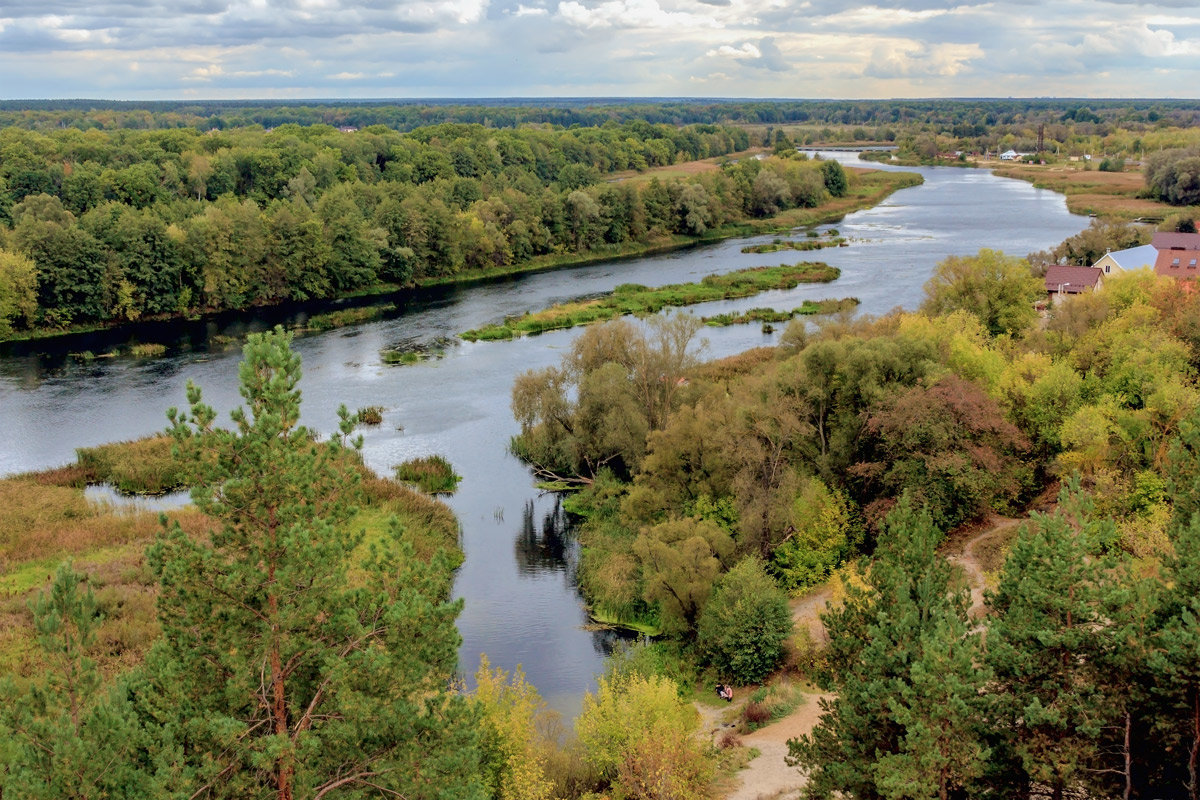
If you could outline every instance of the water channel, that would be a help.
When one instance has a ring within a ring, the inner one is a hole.
[[[458,625],[463,638],[459,668],[472,674],[482,653],[507,670],[522,664],[529,679],[552,706],[573,717],[584,691],[593,687],[614,635],[589,629],[572,573],[577,549],[553,496],[540,495],[528,471],[505,449],[516,428],[508,406],[512,379],[523,370],[555,363],[579,331],[561,331],[509,342],[464,343],[447,348],[442,358],[410,366],[385,366],[378,351],[398,344],[429,343],[502,317],[631,282],[653,285],[697,280],[708,274],[799,259],[795,253],[743,254],[740,249],[762,238],[726,242],[664,255],[523,276],[492,284],[444,291],[413,304],[394,318],[298,339],[294,348],[303,356],[303,423],[322,431],[334,431],[337,405],[386,407],[383,425],[365,430],[365,459],[382,475],[410,457],[439,452],[448,457],[465,480],[448,502],[461,521],[466,558],[454,590],[467,601]],[[924,185],[897,192],[877,207],[850,215],[834,225],[852,246],[804,254],[842,268],[839,281],[693,308],[699,315],[760,306],[791,308],[804,299],[857,296],[863,313],[882,314],[896,307],[915,308],[934,265],[950,254],[971,254],[986,246],[1018,256],[1051,247],[1086,226],[1088,219],[1068,214],[1063,196],[972,168],[915,168],[926,177]],[[0,475],[60,465],[72,461],[76,447],[139,437],[163,429],[167,407],[185,405],[184,386],[189,378],[204,388],[206,400],[224,414],[239,401],[236,384],[237,348],[222,351],[193,341],[157,359],[78,359],[30,354],[0,359]],[[705,330],[708,356],[723,356],[775,341],[757,325]],[[830,156],[851,164],[856,156],[839,152]]]

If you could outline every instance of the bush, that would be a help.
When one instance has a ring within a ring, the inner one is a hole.
[[[801,697],[799,691],[786,681],[761,687],[754,691],[742,709],[741,718],[741,730],[745,733],[749,733],[790,715],[800,703]]]
[[[790,522],[795,532],[776,548],[771,557],[770,569],[786,591],[796,592],[821,583],[849,556],[858,540],[858,531],[854,524],[850,503],[841,492],[829,490],[819,479],[813,477],[804,486],[793,503]]]
[[[618,796],[680,800],[704,797],[713,771],[711,760],[694,737],[699,727],[699,716],[694,707],[679,697],[676,685],[668,679],[634,674],[626,677],[607,677],[600,680],[597,695],[586,694],[576,728],[584,762],[615,789]]]
[[[724,679],[743,684],[760,683],[777,667],[784,655],[784,642],[792,633],[792,619],[786,596],[768,575],[762,562],[758,558],[750,557],[743,560],[718,580],[711,597],[700,616],[698,624],[698,645],[705,658]]]

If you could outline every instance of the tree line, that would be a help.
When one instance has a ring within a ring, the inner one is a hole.
[[[341,296],[381,286],[399,287],[479,269],[510,266],[541,256],[570,255],[681,236],[696,236],[728,222],[818,203],[848,186],[842,169],[791,159],[763,162],[750,158],[689,180],[604,183],[600,176],[728,153],[749,145],[744,130],[709,126],[680,129],[632,123],[622,128],[490,130],[479,126],[448,125],[402,134],[378,128],[347,135],[326,127],[289,127],[205,135],[193,131],[28,133],[9,128],[0,132],[0,214],[9,224],[0,229],[0,326],[45,328]]]
[[[461,100],[298,101],[238,100],[172,101],[53,100],[0,100],[0,125],[47,129],[60,127],[149,129],[190,127],[205,130],[258,125],[268,128],[286,124],[368,127],[376,124],[403,131],[446,122],[478,124],[499,128],[533,124],[592,127],[641,120],[654,124],[679,125],[736,123],[748,125],[802,123],[839,126],[885,126],[929,124],[958,129],[958,135],[981,134],[989,126],[1043,122],[1094,125],[1133,123],[1194,125],[1200,104],[1187,99],[1019,98],[848,100],[652,100],[576,98],[541,98],[534,104],[526,100],[490,98],[473,102]]]

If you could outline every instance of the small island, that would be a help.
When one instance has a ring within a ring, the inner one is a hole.
[[[655,313],[666,307],[678,307],[713,301],[751,296],[771,289],[790,289],[802,283],[828,283],[840,276],[840,269],[821,262],[802,262],[792,265],[748,268],[720,275],[709,275],[697,283],[675,284],[652,288],[636,284],[620,284],[611,293],[598,297],[555,305],[542,311],[506,318],[503,322],[463,332],[459,336],[467,341],[511,339],[518,335],[568,328],[629,314]]]

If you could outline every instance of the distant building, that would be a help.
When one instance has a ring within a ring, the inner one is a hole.
[[[1107,253],[1095,262],[1092,267],[1101,269],[1106,276],[1116,272],[1132,271],[1144,268],[1154,268],[1158,255],[1158,250],[1151,244]]]
[[[1155,234],[1152,243],[1158,253],[1154,266],[1156,273],[1177,278],[1194,278],[1200,275],[1198,264],[1200,260],[1200,234],[1190,233],[1159,232]]]
[[[1064,295],[1073,295],[1088,291],[1092,291],[1101,289],[1104,274],[1102,270],[1094,267],[1090,267],[1063,265],[1052,265],[1047,268],[1045,279],[1045,287],[1051,301]]]
[[[1020,158],[1022,154],[1010,149],[1011,150],[1006,151],[1000,155],[1000,160],[1009,161],[1016,160]]]

